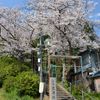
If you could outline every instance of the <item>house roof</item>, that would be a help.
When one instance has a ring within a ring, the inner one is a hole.
[[[84,49],[80,49],[79,53],[77,54],[80,55],[90,50],[85,48]],[[92,48],[91,50],[93,51],[98,50],[96,51],[100,52],[100,47],[96,48]]]
[[[92,78],[100,77],[100,71],[96,72],[96,73],[92,75]]]
[[[83,73],[87,71],[87,69],[91,67],[91,64],[87,64],[87,65],[81,67],[83,68],[80,67],[75,74],[82,73],[83,71]]]

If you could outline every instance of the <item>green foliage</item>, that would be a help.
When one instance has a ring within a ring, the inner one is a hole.
[[[93,35],[89,36],[90,40],[93,41],[95,40],[95,36],[94,35],[92,36]]]
[[[21,72],[28,70],[27,66],[26,66],[22,64],[14,63],[16,64],[13,64],[3,67],[1,71],[0,69],[0,74],[4,76],[2,76],[5,80],[6,77],[11,76],[15,76],[19,74]]]
[[[4,82],[4,86],[3,84],[4,89],[8,92],[10,92],[15,89],[16,89],[17,93],[19,96],[23,96],[28,95],[34,97],[34,98],[39,96],[39,92],[37,91],[39,91],[38,86],[39,88],[39,79],[38,75],[34,74],[30,71],[26,71],[21,73],[15,77],[12,76],[7,78]]]
[[[23,100],[37,100],[35,99],[34,99],[31,97],[27,95],[25,96],[24,96],[20,99]]]
[[[6,100],[21,100],[21,98],[17,95],[17,91],[15,90],[12,91],[8,93],[4,91],[4,97],[8,99]]]
[[[15,85],[16,79],[14,76],[11,76],[7,77],[8,78],[4,81],[3,88],[8,92],[10,92],[15,89]]]
[[[62,79],[62,66],[57,68],[56,69],[56,75],[57,81],[61,81]]]
[[[6,92],[2,89],[2,91],[0,91],[0,92],[2,92],[3,95],[1,96],[4,97],[5,99],[2,100],[36,100],[36,99],[34,99],[31,97],[27,95],[26,96],[20,97],[17,95],[17,91],[16,90],[14,90],[8,93],[8,92]],[[0,98],[1,99],[1,98]],[[38,99],[37,100],[38,100]]]
[[[33,72],[27,71],[29,72],[23,72],[16,77],[16,81],[15,86],[17,89],[18,93],[20,96],[27,95],[35,97],[38,97],[39,96],[39,92],[37,91],[39,91],[38,86],[39,88],[39,79],[38,75],[31,73]]]
[[[47,60],[48,56],[47,50],[42,50],[42,62],[43,70],[47,71],[48,62],[48,58]]]
[[[24,72],[17,77],[18,81],[17,79],[17,85],[18,91],[20,95],[29,95],[35,97],[37,97],[39,95],[38,92],[39,81],[39,77],[36,75],[32,75],[32,73],[30,72]]]
[[[46,39],[50,39],[50,36],[48,35],[43,35],[44,42]]]
[[[85,26],[84,24],[84,32],[89,33],[93,33],[94,29],[93,30],[93,26],[90,26],[89,23],[86,22]]]
[[[0,59],[0,68],[4,67],[16,62],[18,60],[16,58],[9,56],[1,56]]]
[[[78,55],[80,48],[72,48],[72,54],[74,55]]]
[[[6,56],[4,57],[0,57],[0,84],[2,88],[2,84],[5,91],[6,89],[6,91],[8,95],[7,95],[9,99],[6,100],[34,100],[30,97],[34,97],[35,98],[39,96],[38,88],[39,86],[39,79],[38,75],[32,73],[32,71],[29,71],[29,67],[25,65],[27,64],[25,63],[23,63],[16,59],[16,58],[10,56]],[[21,96],[23,97],[18,97]]]
[[[40,38],[36,38],[35,40],[32,40],[31,46],[35,48],[37,47],[40,41]],[[48,35],[43,35],[41,39],[43,40],[41,41],[44,46],[44,43],[46,39],[50,39],[50,36]]]
[[[83,90],[83,94],[84,100],[92,100],[93,97],[93,100],[99,100],[100,96],[100,93],[98,93],[88,92],[86,88],[82,85],[82,83],[77,85],[73,84],[70,84],[66,81],[65,80],[64,87],[65,89],[70,92],[71,92],[72,95],[78,100],[82,100],[82,92]],[[71,90],[72,91],[70,91],[70,90]]]
[[[93,95],[91,96],[95,97],[95,100],[100,100],[100,93],[92,93],[89,95]]]
[[[18,75],[20,73],[24,71],[30,70],[29,69],[29,67],[24,64],[16,59],[16,58],[8,56],[3,56],[5,57],[0,57],[0,86],[2,87],[3,82],[6,78],[10,76],[14,76],[14,77]]]
[[[35,48],[36,48],[38,43],[39,43],[39,39],[34,39],[36,40],[32,40],[31,46]]]

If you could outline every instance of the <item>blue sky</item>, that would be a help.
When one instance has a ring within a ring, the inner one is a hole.
[[[0,0],[0,6],[4,6],[12,8],[10,7],[19,7],[24,6],[24,5],[26,1],[27,0]]]
[[[92,20],[100,20],[100,0],[94,0],[94,2],[97,2],[96,8],[94,10],[91,17]],[[98,36],[100,36],[100,28],[96,27],[95,29]]]
[[[0,0],[0,6],[11,7],[9,8],[16,7],[23,7],[25,4],[27,0]],[[92,20],[100,20],[100,0],[95,0],[93,1],[97,2],[96,8],[95,9],[91,17]],[[96,28],[97,33],[100,37],[100,29]]]
[[[93,12],[93,19],[100,19],[100,0],[93,0],[98,3],[97,4],[95,10]]]

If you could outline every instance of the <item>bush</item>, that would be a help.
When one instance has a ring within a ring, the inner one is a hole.
[[[38,86],[39,88],[39,79],[38,75],[31,73],[33,72],[27,71],[29,72],[23,72],[16,77],[17,82],[16,80],[16,86],[15,86],[17,89],[19,95],[21,96],[28,95],[34,97],[34,98],[39,96],[39,92],[37,91],[39,91]]]
[[[11,76],[7,78],[4,82],[3,87],[6,91],[7,92],[12,92],[10,91],[15,90],[15,87],[16,77]]]
[[[13,63],[18,62],[18,61],[15,57],[7,56],[1,56],[0,59],[0,68],[4,67]]]
[[[0,100],[39,100],[39,99],[34,98],[36,99],[31,98],[33,97],[27,96],[20,97],[17,95],[17,91],[15,90],[14,90],[10,92],[9,93],[4,90],[5,89],[0,89]]]
[[[4,85],[3,86],[3,87],[6,91],[7,92],[11,93],[13,95],[12,91],[16,90],[16,93],[20,96],[26,96],[26,94],[28,98],[28,96],[32,97],[31,96],[35,98],[39,96],[39,92],[37,91],[39,91],[38,86],[39,88],[39,79],[38,75],[32,73],[32,71],[29,71],[29,67],[27,66],[23,63],[12,57],[8,57],[8,56],[6,57],[0,57],[0,86]]]
[[[39,92],[37,91],[39,91],[38,86],[39,88],[39,79],[38,75],[34,74],[30,71],[26,71],[28,72],[23,72],[19,74],[19,75],[15,77],[11,76],[7,78],[4,82],[4,85],[3,86],[6,91],[6,92],[10,92],[14,90],[16,90],[18,95],[21,96],[25,96],[26,95],[31,96],[35,98],[39,96]]]
[[[17,94],[16,90],[14,90],[10,92],[9,93],[5,91],[4,90],[4,95],[3,95],[6,99],[7,100],[21,100],[21,99]]]
[[[34,99],[31,97],[27,95],[25,96],[24,96],[20,99],[23,100],[37,100],[35,99]]]
[[[18,75],[20,73],[24,71],[30,70],[29,69],[29,67],[24,64],[21,62],[20,62],[16,59],[12,57],[7,57],[9,56],[5,57],[0,57],[0,87],[2,87],[3,82],[6,78],[10,76],[14,76],[14,77]]]

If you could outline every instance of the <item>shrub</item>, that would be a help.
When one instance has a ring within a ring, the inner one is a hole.
[[[20,73],[24,71],[30,70],[29,69],[29,67],[24,64],[23,63],[18,61],[17,59],[10,57],[0,57],[0,86],[2,87],[3,82],[6,78],[10,76],[14,76],[14,77],[18,75]]]
[[[30,71],[29,72],[29,67],[27,66],[23,63],[12,57],[8,57],[9,56],[5,57],[0,57],[0,83],[1,87],[3,84],[3,87],[6,91],[10,93],[11,92],[14,90],[16,90],[16,93],[20,96],[25,96],[23,95],[27,96],[25,95],[31,96],[35,98],[39,96],[38,88],[39,86],[39,79],[38,75],[34,74]]]
[[[14,90],[10,92],[9,93],[5,91],[4,90],[3,96],[4,96],[6,100],[22,100],[17,94],[16,90]]]
[[[37,100],[35,99],[34,99],[31,97],[27,95],[25,96],[24,96],[20,99],[23,100]]]
[[[15,57],[7,56],[1,56],[0,59],[0,68],[4,67],[8,65],[9,65],[18,61]]]
[[[36,99],[31,98],[33,97],[27,96],[20,97],[17,95],[17,91],[15,90],[12,91],[8,93],[9,92],[7,92],[3,89],[1,89],[0,92],[0,100],[1,100],[40,100],[35,98]]]
[[[4,82],[4,85],[3,86],[6,91],[6,92],[10,92],[14,90],[16,90],[19,96],[25,96],[26,95],[31,96],[35,98],[39,96],[39,92],[37,91],[39,91],[38,86],[39,88],[39,79],[38,75],[34,74],[30,71],[26,71],[28,72],[23,72],[19,74],[19,75],[15,77],[11,76],[7,78]]]
[[[6,91],[7,92],[12,92],[10,91],[15,90],[15,87],[16,77],[11,76],[7,78],[4,82],[3,87]]]
[[[37,91],[39,91],[38,86],[39,88],[39,79],[38,75],[31,73],[33,72],[28,71],[27,72],[23,72],[16,77],[17,82],[16,80],[16,86],[15,86],[17,89],[19,95],[21,96],[28,95],[34,97],[34,98],[39,96],[39,92]]]

